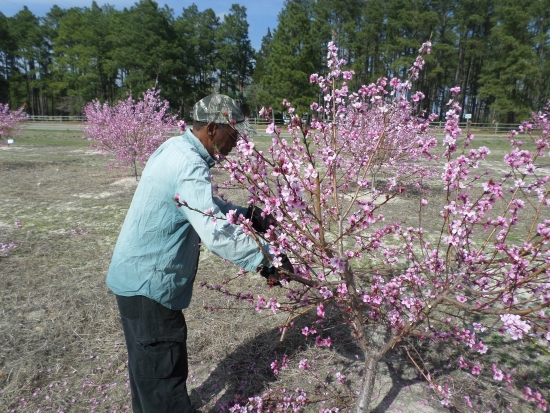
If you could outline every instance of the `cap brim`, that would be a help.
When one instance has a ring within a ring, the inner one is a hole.
[[[242,135],[253,136],[257,134],[257,130],[253,127],[246,121],[244,121],[238,123],[234,125],[234,128]]]

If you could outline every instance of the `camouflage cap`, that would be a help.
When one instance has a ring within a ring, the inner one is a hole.
[[[195,104],[193,108],[193,120],[199,122],[214,122],[217,124],[233,124],[234,128],[241,134],[245,134],[249,136],[255,135],[258,132],[247,122],[239,106],[235,100],[225,95],[219,94],[212,94],[202,99]],[[236,123],[234,125],[232,121]]]

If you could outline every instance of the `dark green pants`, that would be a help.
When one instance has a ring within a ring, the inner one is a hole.
[[[186,324],[182,311],[175,311],[163,306],[157,302],[143,296],[125,297],[116,295],[128,351],[129,378],[131,389],[133,413],[192,413],[196,411],[192,406],[187,392],[186,383],[188,372],[188,367],[186,343],[187,333]]]

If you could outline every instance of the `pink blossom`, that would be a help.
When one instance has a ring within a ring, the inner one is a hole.
[[[502,186],[500,183],[494,182],[492,179],[482,185],[485,192],[489,193],[497,197],[497,198],[501,198],[503,195],[503,191]]]
[[[524,397],[527,401],[534,402],[538,405],[536,406],[543,411],[547,411],[547,401],[538,390],[534,392],[531,388],[525,386],[523,390],[523,393]]]
[[[178,126],[180,130],[180,132],[184,133],[186,130],[187,126],[185,121],[183,120],[179,120],[177,123]]]
[[[263,308],[267,303],[263,297],[258,295],[257,298],[256,311],[259,313],[261,313]]]
[[[270,364],[270,367],[274,374],[277,375],[279,374],[279,370],[278,369],[279,363],[277,359]]]
[[[495,364],[493,362],[492,366],[493,374],[494,372],[493,378],[494,380],[501,381],[504,379],[504,376],[501,370],[497,368]]]
[[[480,323],[478,323],[474,322],[473,325],[474,330],[476,331],[483,332],[487,330],[487,328],[483,325]]]
[[[431,47],[432,45],[430,41],[426,41],[428,42],[423,43],[421,48],[419,50],[420,53],[430,54],[431,52]]]
[[[313,166],[312,164],[308,164],[308,165],[305,171],[304,172],[304,177],[307,178],[315,178],[318,176],[317,172]]]
[[[476,344],[473,348],[475,351],[476,349],[479,354],[485,354],[488,350],[488,346],[486,345],[481,341],[480,342]]]
[[[332,297],[333,297],[333,292],[326,287],[324,286],[320,288],[319,292],[323,299],[328,299]]]
[[[460,93],[461,89],[461,88],[457,86],[449,89],[451,90],[450,91],[452,95],[458,95]]]
[[[510,335],[513,340],[517,340],[523,338],[524,334],[528,333],[531,327],[526,321],[522,320],[520,316],[515,314],[505,314],[500,316],[501,321],[503,322],[505,331]]]
[[[178,208],[182,206],[188,206],[187,202],[180,197],[180,194],[176,194],[174,198],[174,200],[176,203]]]
[[[317,316],[321,318],[324,318],[325,316],[325,312],[324,305],[322,303],[317,306]]]
[[[345,261],[341,260],[339,257],[335,256],[331,258],[330,263],[333,268],[337,271],[344,271],[345,269]]]
[[[281,266],[282,264],[282,258],[279,256],[275,257],[274,257],[272,261],[272,265],[277,268]]]
[[[237,149],[241,152],[246,156],[250,156],[254,154],[254,146],[255,146],[253,142],[249,141],[248,142],[241,139],[241,140],[238,141],[237,145]]]
[[[299,368],[303,370],[307,370],[311,367],[310,366],[307,359],[301,359],[299,362]]]
[[[274,123],[271,123],[266,129],[266,133],[268,134],[272,134],[277,132],[277,129]]]
[[[236,224],[237,222],[237,210],[235,209],[233,210],[229,210],[227,214],[227,219],[230,224]]]
[[[355,74],[354,71],[345,71],[343,72],[342,73],[342,77],[347,80],[351,80],[352,79],[354,74]]]
[[[320,347],[330,347],[331,345],[331,338],[329,337],[325,338],[327,339],[322,339],[322,337],[321,336],[317,336],[316,339],[316,345]]]
[[[550,239],[550,220],[545,220],[544,223],[538,224],[537,227],[537,234],[545,239],[544,243],[548,243]]]
[[[425,95],[422,92],[418,91],[412,96],[412,100],[415,102],[419,102],[420,100],[424,99]]]
[[[347,295],[348,293],[347,285],[345,283],[341,283],[343,284],[338,285],[337,290],[338,293],[342,295]]]

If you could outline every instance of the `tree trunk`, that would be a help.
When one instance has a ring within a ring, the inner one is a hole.
[[[366,356],[364,374],[359,395],[356,403],[354,413],[368,413],[372,397],[375,380],[377,372],[378,362],[378,357],[371,355]]]

